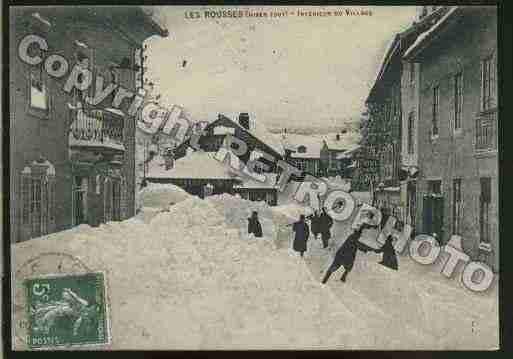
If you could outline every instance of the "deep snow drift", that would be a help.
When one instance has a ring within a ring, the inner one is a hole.
[[[399,272],[392,271],[377,264],[381,256],[359,253],[354,268],[345,284],[339,281],[340,274],[335,273],[326,286],[320,285],[320,279],[335,250],[345,238],[349,225],[337,223],[334,228],[334,240],[329,251],[323,250],[315,239],[309,241],[309,251],[305,260],[293,255],[288,245],[292,236],[289,225],[297,216],[284,208],[272,208],[261,202],[250,202],[227,194],[202,200],[196,197],[190,197],[170,207],[168,211],[152,211],[151,216],[106,224],[96,228],[85,226],[13,245],[15,271],[30,259],[43,253],[56,252],[65,253],[78,258],[92,270],[107,271],[112,341],[110,349],[401,349],[489,349],[497,347],[497,291],[478,295],[460,287],[456,279],[445,279],[434,266],[429,268],[415,264],[407,257],[399,257]],[[246,236],[247,218],[252,210],[258,210],[265,238],[259,239]],[[16,278],[15,315],[21,316],[23,299],[21,278]],[[46,266],[34,274],[45,274]],[[16,345],[23,345],[16,337]]]
[[[138,207],[145,207],[167,209],[168,207],[191,197],[191,195],[181,188],[172,184],[149,183],[145,188],[138,192]]]

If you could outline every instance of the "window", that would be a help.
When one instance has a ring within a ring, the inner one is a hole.
[[[39,110],[48,111],[48,97],[46,84],[44,83],[41,72],[39,70],[31,72],[30,77],[30,106],[35,109]]]
[[[495,91],[496,87],[495,70],[496,72],[495,65],[494,57],[493,55],[483,60],[482,65],[482,110],[486,111],[495,107],[496,105]]]
[[[439,132],[439,86],[435,86],[433,89],[433,99],[432,118],[432,122],[431,135],[434,137],[438,136]]]
[[[457,130],[461,129],[461,125],[463,97],[463,76],[461,72],[455,75],[454,82],[454,129]]]
[[[490,243],[490,215],[491,193],[491,178],[481,178],[480,181],[481,192],[480,197],[480,242]]]
[[[408,121],[407,142],[407,146],[408,154],[414,154],[414,128],[415,114],[416,113],[412,112],[409,114]]]
[[[461,179],[453,179],[453,203],[452,201],[453,208],[452,213],[453,211],[453,234],[460,234],[461,232],[462,205],[461,190]]]
[[[428,182],[428,190],[430,194],[439,195],[441,195],[441,180],[431,180],[429,181]]]
[[[54,215],[54,184],[55,172],[54,167],[47,161],[43,160],[33,161],[30,166],[25,167],[21,174],[21,196],[20,200],[21,208],[21,225],[22,229],[21,240],[38,237],[52,232],[55,220]]]

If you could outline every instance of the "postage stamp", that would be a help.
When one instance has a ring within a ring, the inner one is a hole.
[[[79,275],[69,275],[47,276],[36,278],[26,279],[24,283],[26,291],[27,302],[28,334],[28,345],[30,349],[61,346],[82,345],[109,344],[107,305],[105,297],[105,282],[104,273],[98,272]]]

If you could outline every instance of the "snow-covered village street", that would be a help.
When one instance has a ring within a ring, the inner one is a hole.
[[[110,222],[95,228],[83,225],[73,229],[19,244],[14,249],[14,261],[19,264],[46,253],[68,253],[93,268],[107,268],[109,281],[107,290],[111,313],[111,331],[116,334],[110,349],[266,349],[373,349],[444,349],[460,345],[470,349],[480,347],[487,342],[492,347],[498,340],[497,332],[493,329],[497,315],[496,284],[487,293],[475,293],[463,287],[457,274],[451,280],[441,276],[439,265],[424,266],[414,262],[406,255],[399,257],[399,271],[393,271],[378,264],[381,255],[359,253],[353,270],[346,283],[339,282],[337,272],[326,286],[319,282],[334,253],[346,236],[349,222],[335,225],[333,242],[328,250],[323,249],[320,240],[309,239],[307,256],[301,258],[289,248],[293,233],[285,225],[294,221],[298,212],[305,211],[300,205],[291,204],[280,207],[270,207],[262,202],[252,202],[225,194],[203,200],[189,195],[171,185],[157,186],[143,192],[141,201],[154,207],[145,207],[137,217],[121,222]],[[264,238],[247,237],[247,217],[253,209],[259,211]],[[50,255],[41,261],[39,271],[52,271],[59,263]],[[16,283],[16,302],[21,306],[23,288],[21,283]],[[176,203],[165,213],[159,207],[172,201]],[[480,345],[474,345],[478,336]]]
[[[207,5],[9,6],[9,161],[9,278],[12,348],[19,350],[487,350],[499,348],[500,245],[499,140],[497,6],[424,5],[414,6],[249,6]]]

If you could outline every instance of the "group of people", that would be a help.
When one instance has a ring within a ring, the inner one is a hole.
[[[345,283],[348,273],[352,270],[358,249],[365,253],[369,251],[383,254],[382,260],[378,263],[395,270],[399,269],[396,254],[393,245],[393,238],[390,234],[383,245],[379,248],[373,248],[359,241],[365,229],[375,229],[379,228],[380,224],[372,224],[374,215],[372,212],[368,212],[366,220],[362,221],[352,232],[337,251],[335,255],[332,263],[328,269],[322,281],[324,285],[331,275],[342,266],[344,267],[344,272],[340,280]],[[320,232],[324,247],[327,248],[329,239],[331,236],[331,228],[333,221],[327,213],[324,207],[320,215],[316,212],[311,216],[307,217],[311,220],[312,232],[316,236]],[[300,215],[300,219],[293,224],[293,230],[295,234],[293,249],[298,252],[303,256],[307,248],[306,243],[309,237],[310,231],[304,215]]]
[[[320,234],[322,240],[323,248],[327,248],[329,243],[329,239],[331,238],[331,228],[333,224],[333,219],[330,217],[325,208],[322,208],[322,210],[319,214],[319,210],[315,210],[313,214],[307,217],[310,221],[311,225],[311,231],[316,240]]]
[[[369,251],[384,254],[379,264],[394,270],[398,270],[398,264],[393,242],[393,238],[390,234],[386,239],[385,243],[379,248],[373,248],[359,241],[365,229],[379,229],[383,223],[369,224],[373,222],[374,214],[371,212],[367,212],[367,218],[355,227],[352,232],[336,252],[332,263],[328,269],[322,281],[324,285],[331,275],[342,266],[344,267],[344,272],[340,280],[345,283],[348,273],[352,270],[356,257],[357,251],[359,250],[365,253]],[[298,221],[292,224],[292,229],[295,233],[293,244],[294,251],[299,252],[302,258],[307,250],[307,242],[310,236],[310,228],[316,240],[321,235],[323,248],[327,248],[331,237],[331,228],[334,220],[330,217],[325,208],[320,211],[316,211],[311,215],[307,217],[301,213]],[[258,218],[258,213],[254,211],[248,221],[248,233],[252,234],[256,237],[262,237],[262,228]],[[307,222],[308,218],[311,223],[311,229]]]
[[[301,214],[299,220],[292,225],[292,229],[295,233],[293,248],[296,252],[299,252],[302,258],[307,249],[307,244],[310,234],[310,230],[316,239],[321,236],[323,248],[327,248],[331,237],[331,228],[333,224],[333,220],[327,213],[324,207],[320,213],[316,210],[313,214],[307,217]],[[310,220],[311,228],[307,225],[307,219]]]

